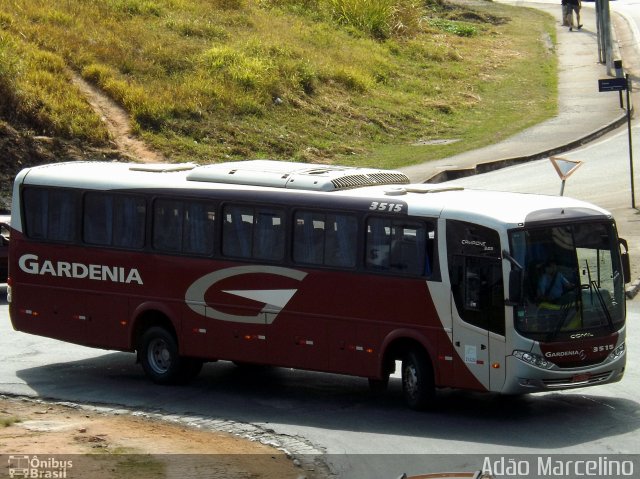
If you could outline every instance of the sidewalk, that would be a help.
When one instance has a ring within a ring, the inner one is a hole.
[[[413,182],[442,182],[526,161],[544,158],[578,147],[625,123],[625,111],[620,107],[617,92],[598,93],[597,79],[607,78],[606,67],[598,62],[595,12],[594,8],[582,8],[583,30],[570,32],[560,24],[560,4],[531,3],[527,2],[525,6],[530,6],[546,11],[557,19],[557,51],[559,67],[559,112],[558,116],[515,135],[500,143],[439,160],[402,168]]]
[[[606,66],[598,62],[598,51],[595,9],[588,4],[581,9],[581,19],[584,26],[580,31],[570,31],[560,23],[560,1],[556,4],[525,2],[516,3],[546,11],[556,18],[557,42],[556,48],[559,64],[559,112],[556,117],[517,134],[500,143],[442,159],[408,167],[402,169],[414,183],[437,183],[475,174],[482,173],[524,162],[542,159],[579,147],[626,123],[626,111],[620,107],[618,92],[599,93],[597,79],[608,78]],[[629,191],[621,191],[617,204],[599,205],[611,211],[616,219],[620,235],[628,240],[630,247],[633,277],[640,277],[640,213],[628,205]],[[621,50],[625,64],[639,69],[640,65],[634,46],[637,42],[627,24],[612,11],[612,17],[616,31],[616,37],[626,39],[627,48]],[[640,278],[628,288],[628,296],[635,296],[640,289]]]

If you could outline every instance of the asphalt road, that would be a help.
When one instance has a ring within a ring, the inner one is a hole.
[[[302,446],[295,454],[313,453],[322,452],[324,458],[338,478],[396,478],[403,472],[414,474],[439,470],[471,470],[481,468],[485,455],[516,457],[523,455],[576,454],[633,454],[637,469],[640,450],[640,361],[635,353],[640,347],[640,334],[635,326],[640,320],[640,300],[629,302],[628,368],[625,378],[619,383],[578,390],[528,396],[511,400],[488,394],[441,391],[436,411],[424,413],[411,412],[403,404],[399,382],[393,379],[390,390],[385,396],[372,396],[364,379],[275,368],[248,372],[226,362],[208,364],[196,381],[186,386],[155,386],[147,380],[131,354],[96,350],[12,331],[6,303],[0,305],[0,393],[43,397],[67,401],[106,404],[161,413],[173,417],[205,417],[226,420],[224,428],[234,430],[229,424],[238,424],[237,431],[249,424],[284,438],[296,438]]]

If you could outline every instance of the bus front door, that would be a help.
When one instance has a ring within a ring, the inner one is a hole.
[[[457,356],[454,368],[454,385],[465,389],[488,390],[494,389],[491,381],[500,381],[499,376],[504,374],[504,369],[493,373],[492,366],[496,354],[504,354],[505,315],[504,308],[504,291],[500,239],[497,231],[475,224],[461,221],[447,220],[447,254],[449,279],[451,284],[452,306],[452,340]],[[490,351],[495,346],[496,352]]]
[[[454,311],[452,324],[454,349],[458,356],[457,360],[454,363],[454,386],[466,389],[489,390],[489,334],[487,330],[481,328],[468,323]]]
[[[489,390],[499,390],[505,368],[500,366],[504,357],[504,301],[501,262],[489,258],[459,257],[460,269],[464,273],[458,277],[460,283],[452,287],[454,308],[452,322],[453,343],[460,360],[454,370],[457,386],[474,389]]]

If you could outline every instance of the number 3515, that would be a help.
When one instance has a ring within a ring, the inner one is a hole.
[[[374,211],[382,211],[389,212],[398,213],[402,212],[403,205],[401,204],[382,202],[372,201],[369,210]]]

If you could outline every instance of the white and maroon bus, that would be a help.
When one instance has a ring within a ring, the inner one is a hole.
[[[191,164],[151,165],[98,162],[71,162],[24,169],[16,178],[13,192],[8,296],[14,329],[97,348],[136,352],[146,374],[158,384],[187,381],[199,372],[203,362],[220,360],[348,374],[368,378],[373,388],[384,388],[397,363],[401,361],[403,393],[410,407],[418,409],[429,405],[438,387],[517,394],[603,384],[620,380],[625,369],[625,283],[628,279],[628,257],[611,215],[598,207],[569,198],[469,190],[425,184],[411,184],[401,172],[260,160],[199,166]]]

